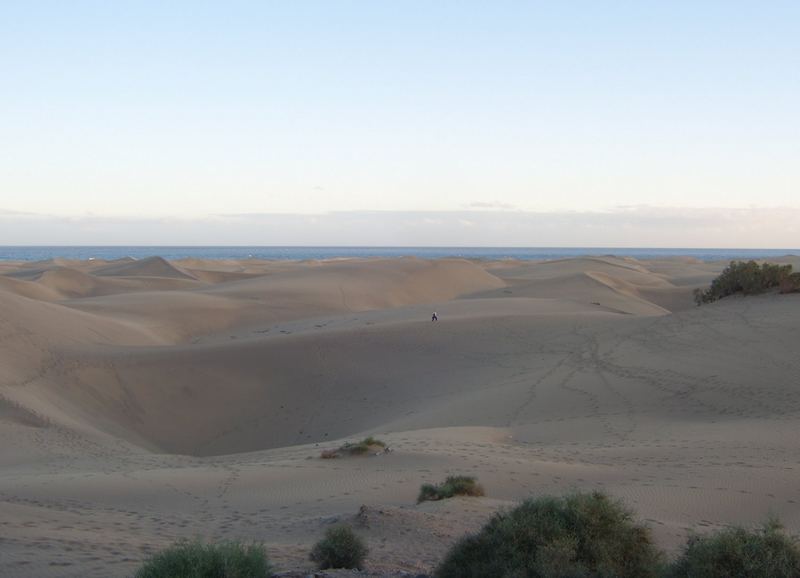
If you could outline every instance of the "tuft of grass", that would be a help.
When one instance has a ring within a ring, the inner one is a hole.
[[[358,442],[354,443],[349,442],[344,444],[337,449],[333,449],[323,450],[320,457],[324,459],[331,459],[339,457],[343,455],[365,455],[369,453],[374,452],[379,449],[383,450],[387,447],[387,443],[370,436]]]
[[[654,544],[649,529],[633,522],[631,513],[618,502],[601,493],[573,493],[565,497],[543,497],[527,500],[514,509],[497,514],[476,534],[467,537],[456,543],[436,570],[435,578],[514,578],[521,577],[544,578],[578,578],[601,577],[628,578],[657,578],[664,571],[663,556]]]
[[[758,530],[748,530],[741,528],[730,528],[703,536],[691,536],[682,553],[672,566],[668,574],[672,578],[795,578],[800,576],[800,548],[796,540],[787,535],[779,522],[771,520]]]
[[[387,444],[381,440],[377,439],[372,436],[368,436],[368,437],[361,441],[360,443],[364,445],[371,446],[377,446],[385,448]]]
[[[458,495],[476,497],[485,496],[485,489],[478,483],[475,477],[467,476],[450,476],[446,478],[444,483],[438,485],[426,484],[422,485],[417,499],[417,503],[428,501],[435,501],[443,499],[451,498]]]
[[[381,440],[375,439],[372,435],[356,443],[347,443],[340,447],[339,451],[352,455],[363,455],[372,451],[376,448],[385,448],[386,444]]]
[[[136,573],[134,578],[266,578],[272,574],[272,569],[263,544],[246,544],[232,541],[213,544],[206,544],[199,541],[183,541],[175,544],[157,553],[144,563]]]
[[[421,503],[427,501],[434,501],[442,499],[439,491],[439,487],[435,485],[431,484],[423,484],[420,489],[417,499],[417,503]]]
[[[348,525],[338,525],[328,529],[323,538],[315,544],[310,555],[310,559],[318,564],[319,568],[323,570],[330,568],[362,569],[368,549],[365,543]]]

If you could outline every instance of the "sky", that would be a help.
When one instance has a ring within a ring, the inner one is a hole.
[[[336,1],[0,2],[0,244],[317,244],[800,247],[800,113],[800,3],[716,1],[506,2]]]

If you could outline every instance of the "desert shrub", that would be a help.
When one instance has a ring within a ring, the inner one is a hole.
[[[790,275],[783,280],[780,285],[780,293],[789,293],[800,292],[800,272],[795,272]]]
[[[387,448],[386,443],[371,436],[355,443],[348,442],[344,444],[337,449],[328,449],[322,451],[320,457],[324,459],[330,459],[339,457],[342,455],[364,455],[372,451],[376,448]]]
[[[656,578],[663,570],[663,556],[654,546],[649,529],[633,522],[632,514],[618,502],[601,493],[573,493],[565,497],[543,497],[527,500],[514,509],[496,514],[477,534],[469,536],[456,543],[436,571],[436,578],[480,578],[490,576],[498,578]]]
[[[371,436],[370,436],[356,443],[348,443],[341,446],[340,451],[354,455],[362,455],[370,452],[375,447],[386,448],[386,443]]]
[[[224,542],[216,544],[205,544],[198,541],[192,542],[180,542],[155,554],[137,571],[134,578],[265,578],[271,575],[272,571],[264,546],[259,544],[244,544],[237,542]]]
[[[699,305],[712,302],[731,295],[739,293],[746,295],[752,295],[765,292],[770,289],[780,287],[792,274],[792,265],[780,265],[767,263],[759,264],[752,260],[747,262],[740,261],[736,262],[732,261],[712,282],[707,290],[695,289],[694,294],[695,302]]]
[[[372,436],[370,436],[361,441],[361,445],[362,444],[369,446],[375,446],[386,447],[386,443],[381,440],[377,439]]]
[[[311,560],[317,563],[320,569],[336,568],[361,569],[365,558],[368,552],[368,548],[364,542],[348,525],[338,525],[328,529],[323,538],[315,544],[310,555]]]
[[[431,484],[423,484],[420,489],[417,500],[417,503],[421,503],[425,501],[434,501],[442,499],[442,498],[439,492],[438,486]]]
[[[426,484],[422,485],[417,499],[417,503],[428,501],[434,501],[453,497],[459,495],[477,497],[486,495],[483,487],[477,483],[476,478],[469,476],[448,476],[444,483],[438,485]]]
[[[761,528],[756,530],[748,530],[741,528],[726,529],[706,536],[694,536],[689,539],[682,554],[675,562],[668,575],[673,578],[796,578],[800,576],[800,549],[797,542],[786,534],[780,524],[771,520]]]

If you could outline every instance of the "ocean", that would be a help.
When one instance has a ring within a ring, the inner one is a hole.
[[[704,261],[721,261],[772,258],[790,255],[800,255],[800,249],[726,249],[704,248],[623,248],[601,247],[351,247],[204,246],[0,246],[0,260],[40,261],[55,258],[78,259],[104,259],[109,260],[127,257],[139,259],[157,255],[169,259],[191,258],[206,259],[239,259],[252,258],[272,260],[302,260],[365,257],[390,257],[413,256],[421,258],[455,257],[490,260],[512,259],[529,260],[557,259],[570,257],[611,255],[644,259],[651,259],[672,256],[692,257]]]

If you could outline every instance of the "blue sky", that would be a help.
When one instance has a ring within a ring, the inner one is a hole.
[[[30,2],[0,2],[0,211],[58,218],[124,220],[207,219],[216,215],[325,214],[339,211],[438,212],[446,211],[607,214],[642,206],[671,215],[718,209],[800,209],[800,114],[800,3],[794,2],[145,2]],[[468,237],[448,239],[452,244],[480,244],[481,226],[469,228]],[[777,238],[747,241],[760,247],[779,242]],[[199,243],[224,243],[224,239],[195,239]],[[558,245],[571,244],[568,232]]]

